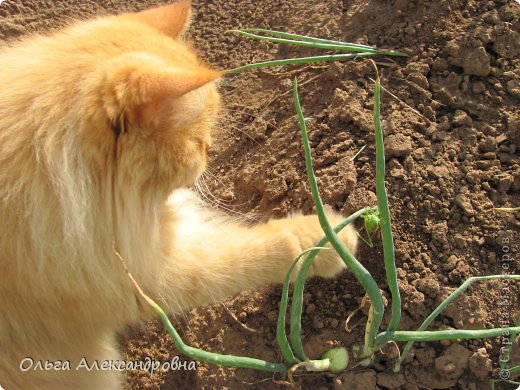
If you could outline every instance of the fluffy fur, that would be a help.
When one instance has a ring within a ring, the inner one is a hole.
[[[315,216],[300,216],[248,226],[206,209],[188,189],[206,166],[206,149],[211,142],[211,130],[219,112],[219,97],[214,83],[222,74],[205,66],[181,39],[189,21],[190,3],[182,2],[138,13],[107,17],[79,23],[53,35],[31,37],[0,50],[0,282],[0,385],[7,389],[118,389],[123,384],[117,372],[73,370],[81,358],[104,360],[118,358],[114,335],[130,324],[151,318],[154,314],[140,302],[112,249],[113,241],[143,289],[172,313],[219,299],[248,288],[282,280],[292,258],[323,236]],[[71,361],[72,371],[20,371],[19,364],[24,357],[44,361]],[[314,264],[313,274],[331,277],[344,267],[333,251],[322,251]],[[352,251],[356,248],[356,235],[349,229],[342,236]],[[340,216],[331,214],[334,223]]]

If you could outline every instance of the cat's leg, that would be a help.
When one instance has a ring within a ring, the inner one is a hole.
[[[305,249],[317,243],[324,235],[316,216],[306,216],[300,215],[253,225],[247,225],[206,209],[187,192],[181,191],[171,198],[168,212],[163,223],[162,237],[163,241],[163,255],[161,273],[154,286],[149,286],[149,291],[166,303],[171,305],[170,310],[177,311],[220,299],[246,289],[274,282],[282,282],[293,259]],[[346,267],[333,249],[321,250],[313,264],[310,274],[328,277],[334,276]],[[357,236],[352,227],[348,227],[339,235],[350,251],[355,252],[357,243]],[[334,226],[343,218],[339,214],[330,212],[329,218]]]

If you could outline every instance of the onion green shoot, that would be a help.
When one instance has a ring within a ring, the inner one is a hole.
[[[520,280],[520,275],[493,275],[489,276],[470,277],[460,286],[454,291],[443,301],[436,308],[423,322],[415,333],[419,334],[425,331],[434,319],[451,303],[473,283],[477,281],[484,281],[502,279]],[[411,347],[415,341],[419,341],[419,335],[416,339],[412,339],[408,340],[394,369],[394,371],[399,371],[401,364],[407,356]],[[379,341],[377,344],[383,345],[386,343],[386,339],[391,339],[396,341],[395,334],[389,335],[382,334],[379,336]],[[517,331],[513,333],[519,333],[520,327],[517,326]],[[480,335],[472,338],[479,338],[483,336]],[[506,328],[499,328],[496,330],[501,330]],[[458,331],[451,331],[452,333],[456,333]],[[467,331],[471,333],[476,331]]]
[[[396,270],[393,238],[388,198],[385,182],[385,160],[383,136],[380,119],[380,103],[381,86],[378,74],[375,81],[374,100],[374,121],[376,156],[376,185],[377,207],[366,207],[346,218],[333,229],[324,210],[312,164],[311,150],[305,120],[299,98],[297,79],[293,84],[293,98],[303,142],[306,168],[312,196],[320,223],[325,235],[315,246],[304,251],[293,261],[285,277],[277,323],[276,336],[285,363],[275,363],[249,357],[216,354],[186,345],[160,306],[143,292],[127,269],[121,256],[114,250],[117,256],[122,262],[137,292],[158,314],[180,353],[197,360],[227,366],[250,368],[267,371],[287,372],[291,382],[293,372],[302,367],[309,371],[324,371],[339,372],[347,367],[349,358],[347,350],[343,347],[331,349],[318,360],[309,360],[304,352],[301,336],[301,319],[303,308],[303,291],[306,278],[314,258],[329,243],[337,252],[368,295],[371,304],[366,325],[364,345],[352,345],[353,356],[363,365],[370,364],[376,351],[389,342],[407,342],[393,370],[399,371],[414,342],[497,337],[508,331],[512,341],[520,332],[520,318],[514,327],[474,330],[427,330],[430,324],[454,299],[465,291],[473,282],[500,279],[520,280],[520,275],[496,275],[471,277],[446,298],[424,321],[416,331],[397,330],[401,317],[401,301]],[[374,48],[374,47],[263,29],[231,30],[243,36],[260,40],[344,52],[348,50],[349,54],[334,54],[260,62],[231,69],[227,73],[235,73],[252,69],[284,65],[352,59],[377,56],[405,56],[402,52]],[[391,317],[386,330],[380,331],[384,312],[383,298],[380,290],[372,276],[341,241],[336,233],[361,216],[368,236],[367,244],[372,247],[372,237],[380,228],[386,277],[391,296]],[[294,284],[290,318],[290,338],[287,337],[285,329],[291,273],[298,268]],[[500,367],[512,373],[520,371],[520,366],[507,368],[504,362]],[[510,208],[496,208],[495,210],[512,212],[519,211],[520,207]],[[497,380],[492,380],[492,387]]]
[[[381,86],[377,67],[373,64],[376,71],[376,76],[374,92],[374,123],[375,135],[376,157],[376,194],[377,198],[383,247],[384,261],[387,281],[391,296],[391,318],[388,327],[388,331],[392,331],[396,330],[401,318],[401,302],[395,260],[394,246],[387,192],[385,182],[385,158],[383,136],[380,117],[380,104]],[[373,325],[377,330],[382,323],[378,318],[378,322]]]
[[[352,54],[339,54],[316,56],[296,58],[275,60],[268,61],[255,63],[234,68],[228,71],[228,73],[235,73],[243,71],[267,67],[287,65],[292,65],[331,61],[350,60],[366,57],[373,57],[379,55],[372,53],[354,53]]]
[[[511,353],[513,342],[514,344],[514,340],[518,335],[518,333],[511,333],[509,337],[509,341],[507,346],[504,349],[503,356],[499,359],[500,363],[500,368],[504,370],[507,369],[507,368],[507,364],[510,360]],[[511,372],[520,372],[520,365],[515,367],[511,368],[508,369]],[[516,321],[516,326],[520,326],[520,318]]]
[[[277,324],[276,338],[284,359],[290,363],[298,364],[301,360],[302,356],[304,356],[303,352],[299,350],[298,353],[300,359],[296,358],[290,344],[289,344],[285,330],[286,317],[290,280],[292,272],[299,261],[304,255],[309,254],[309,257],[316,253],[321,249],[326,249],[321,246],[321,241],[317,245],[302,252],[292,263],[286,275],[282,290],[282,294]]]
[[[129,271],[123,258],[115,248],[114,242],[113,249],[116,256],[121,262],[138,296],[146,302],[159,316],[165,328],[170,335],[176,347],[180,353],[190,358],[209,363],[233,367],[250,368],[264,371],[285,372],[291,367],[281,363],[273,363],[259,359],[247,357],[219,354],[192,347],[185,344],[180,335],[174,327],[164,310],[153,300],[147,295],[143,291]]]
[[[382,296],[376,282],[371,275],[361,263],[357,260],[346,246],[339,238],[332,228],[324,210],[324,206],[319,193],[316,176],[315,176],[312,164],[311,150],[304,117],[299,99],[297,79],[294,80],[293,94],[294,104],[297,112],[305,154],[305,160],[308,178],[312,196],[316,209],[320,224],[327,238],[333,247],[338,253],[349,269],[360,283],[369,297],[374,308],[373,313],[374,317],[378,323],[381,323],[384,311],[384,306]],[[372,327],[368,333],[367,353],[372,353],[377,330],[377,328]]]
[[[292,347],[296,350],[301,361],[307,359],[303,351],[303,346],[301,340],[301,319],[303,308],[303,290],[305,281],[312,262],[317,254],[317,252],[311,252],[305,259],[298,272],[293,291],[293,299],[291,307],[291,331],[290,335]],[[285,334],[285,314],[282,318],[282,312],[285,313],[287,306],[287,295],[288,287],[288,277],[286,277],[282,294],[282,300],[279,317],[277,325],[277,335],[283,340],[281,332],[287,341]],[[354,213],[342,221],[339,225],[334,228],[334,232],[338,233],[346,226],[351,223],[356,219],[364,214],[372,211],[372,208],[364,208]],[[328,237],[325,237],[317,243],[314,247],[322,247],[329,242]],[[291,267],[293,268],[297,258]],[[279,341],[280,348],[283,348]]]
[[[391,50],[382,50],[366,45],[355,44],[336,41],[316,39],[309,41],[310,37],[293,34],[283,33],[276,31],[269,32],[269,35],[262,35],[254,34],[253,31],[266,33],[269,30],[231,30],[230,32],[236,33],[241,35],[259,40],[267,41],[275,43],[282,43],[307,47],[332,50],[354,52],[363,52],[372,53],[378,55],[405,56],[405,54]]]
[[[285,59],[275,60],[255,63],[242,66],[229,70],[228,73],[235,73],[243,71],[267,67],[317,62],[329,61],[348,60],[366,57],[385,56],[406,56],[406,54],[393,50],[388,50],[380,49],[370,46],[317,38],[300,35],[262,29],[247,29],[243,30],[229,30],[231,32],[254,39],[276,43],[283,43],[293,45],[344,52],[351,52],[348,54],[335,54]]]
[[[325,39],[301,35],[278,31],[269,30],[265,29],[244,29],[240,30],[229,30],[232,32],[244,35],[248,33],[250,37],[259,36],[255,34],[263,34],[267,37],[270,35],[274,37],[286,38],[297,41],[318,43],[338,45],[354,47],[357,47],[361,49],[372,49],[377,50],[377,49],[367,45],[347,43],[341,41]]]
[[[383,137],[380,120],[380,95],[381,87],[379,78],[377,74],[374,95],[374,123],[376,142],[376,189],[378,204],[377,212],[362,214],[365,219],[365,227],[370,238],[374,231],[380,226],[383,245],[384,261],[388,285],[391,293],[391,319],[386,331],[376,334],[381,324],[383,307],[374,307],[374,301],[379,303],[382,298],[380,291],[372,289],[371,304],[365,337],[365,347],[356,356],[368,363],[376,350],[388,342],[421,340],[428,341],[457,338],[477,338],[494,337],[504,329],[437,331],[426,331],[427,325],[458,295],[468,286],[463,284],[434,311],[417,331],[397,331],[401,315],[401,301],[398,285],[392,232],[388,199],[385,183],[385,161]],[[309,43],[319,43],[315,47],[334,49],[342,42],[321,39],[274,31],[255,29],[249,29],[235,32],[252,38],[276,42],[309,46]],[[296,80],[295,79],[293,96],[298,116],[304,145],[307,171],[313,197],[319,218],[328,239],[331,228],[324,214],[312,167],[305,122],[300,106]],[[301,311],[299,297],[302,293],[299,289],[293,299],[299,304],[291,312],[291,343],[300,351],[299,358],[305,358],[299,337],[301,329]],[[306,59],[290,59],[263,62],[258,64],[252,64],[232,70],[236,72],[257,67],[274,66],[306,62]],[[347,44],[342,50],[359,50],[363,56],[369,57],[374,53],[373,48]],[[411,345],[409,341],[397,365],[405,358]],[[344,252],[340,253],[355,276],[358,270],[351,268]],[[333,60],[338,58],[320,55],[319,60]],[[368,273],[367,280],[358,280],[363,284],[372,278]],[[475,277],[477,278],[492,279],[498,276]],[[513,332],[518,331],[518,327],[506,328]],[[306,268],[304,263],[299,272],[303,274]],[[503,211],[517,211],[517,208],[509,208]],[[504,276],[516,280],[520,276]],[[271,35],[276,38],[266,38],[265,34]],[[393,51],[395,56],[403,54]],[[313,61],[316,57],[310,57],[309,62]],[[379,55],[392,55],[387,52]],[[469,284],[475,279],[470,277]],[[315,252],[307,257],[315,256]],[[317,246],[323,246],[322,241]]]

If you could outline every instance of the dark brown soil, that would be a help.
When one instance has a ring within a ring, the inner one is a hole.
[[[414,330],[441,299],[470,276],[520,272],[520,213],[503,213],[492,208],[520,206],[520,6],[516,1],[336,0],[230,0],[226,1],[194,0],[194,17],[191,34],[202,56],[217,68],[229,68],[260,60],[312,54],[310,50],[250,41],[225,33],[232,28],[261,27],[397,49],[410,55],[402,60],[379,59],[383,93],[382,113],[388,159],[388,189],[394,227],[397,262],[403,302],[402,329]],[[206,195],[224,208],[261,220],[299,210],[310,213],[313,207],[306,180],[302,147],[290,94],[292,78],[298,77],[302,102],[309,125],[316,170],[325,202],[346,214],[374,203],[374,151],[372,115],[373,68],[366,60],[250,72],[227,78],[221,83],[227,109],[212,156]],[[296,383],[304,389],[489,389],[491,378],[497,378],[501,338],[482,341],[418,343],[399,374],[391,372],[397,351],[391,346],[381,353],[372,369],[354,368],[341,374],[301,374]],[[274,333],[281,286],[269,286],[258,291],[246,292],[216,305],[198,308],[174,320],[187,343],[212,351],[281,360]],[[331,346],[361,343],[365,317],[361,311],[353,317],[354,331],[345,333],[345,317],[359,306],[363,293],[352,275],[346,272],[335,280],[314,279],[307,284],[303,322],[304,340],[309,357],[317,357]],[[26,33],[59,27],[70,20],[93,15],[145,8],[161,2],[153,0],[25,1],[6,0],[0,7],[0,39],[9,39]],[[510,325],[520,317],[520,289],[515,283],[493,282],[472,287],[436,320],[431,329],[489,328]],[[196,363],[196,370],[148,373],[139,371],[128,372],[130,389],[282,388],[282,375]],[[152,323],[123,342],[127,359],[151,358],[168,362],[177,352],[159,323]],[[364,246],[358,256],[385,290],[381,247],[378,241],[374,250]],[[512,360],[520,364],[519,340]],[[515,385],[503,385],[496,388],[513,389]],[[359,157],[350,159],[366,144]]]

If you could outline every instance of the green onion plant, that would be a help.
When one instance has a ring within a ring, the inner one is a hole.
[[[520,280],[520,275],[496,275],[471,277],[445,299],[424,321],[417,330],[411,331],[398,330],[400,322],[402,309],[397,277],[390,211],[385,181],[385,160],[383,136],[380,118],[380,107],[381,87],[376,67],[374,95],[374,121],[376,156],[376,185],[377,207],[366,207],[352,214],[334,228],[328,221],[320,195],[312,164],[311,150],[305,120],[299,98],[298,84],[295,78],[293,88],[293,100],[299,123],[303,143],[307,174],[313,199],[319,220],[325,235],[315,246],[304,251],[294,260],[288,271],[284,281],[276,332],[276,338],[285,363],[267,362],[256,358],[218,354],[191,347],[185,344],[160,306],[142,292],[132,276],[128,273],[137,292],[158,314],[180,353],[197,360],[220,365],[278,372],[288,372],[290,380],[294,371],[301,367],[309,371],[325,371],[338,372],[346,368],[349,362],[349,355],[346,347],[334,348],[317,360],[311,360],[305,355],[301,338],[301,323],[304,283],[312,262],[318,253],[329,243],[338,253],[367,294],[370,304],[363,345],[352,345],[352,355],[358,364],[367,365],[373,362],[375,352],[390,342],[405,342],[394,370],[399,371],[414,342],[436,341],[454,339],[474,339],[498,337],[506,332],[511,335],[511,341],[520,333],[520,321],[514,326],[503,328],[472,330],[427,330],[429,326],[446,307],[473,283],[501,279]],[[370,46],[261,29],[231,30],[231,32],[253,39],[328,50],[340,53],[308,57],[284,59],[251,64],[228,70],[230,74],[259,68],[324,61],[332,61],[381,56],[406,56],[399,51],[378,49]],[[341,241],[337,233],[359,217],[363,217],[369,245],[376,231],[380,230],[384,254],[383,259],[391,300],[389,324],[381,331],[384,312],[383,298],[379,287],[372,276]],[[290,281],[297,264],[301,265],[295,278],[290,315],[290,333],[288,338],[285,330]],[[511,373],[520,371],[520,366],[507,368],[503,362],[501,369],[507,369]],[[517,207],[506,211],[518,211]],[[116,255],[125,263],[116,251]]]

